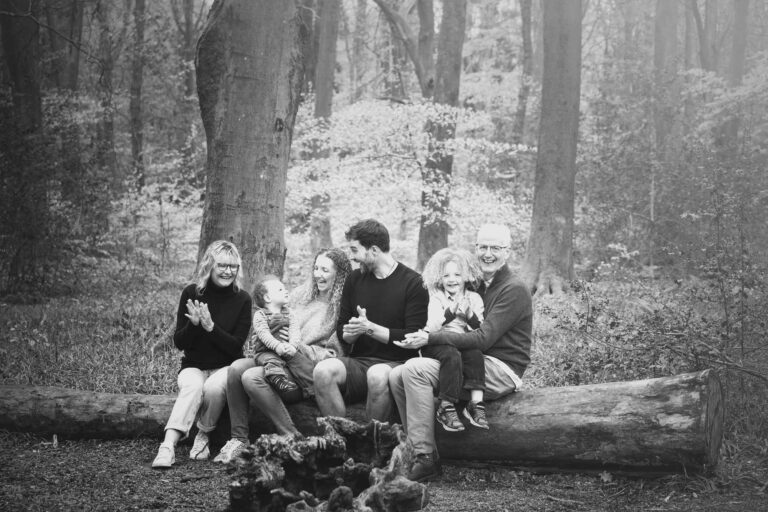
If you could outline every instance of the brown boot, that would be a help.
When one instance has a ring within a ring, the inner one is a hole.
[[[417,454],[413,465],[408,475],[408,479],[417,482],[431,481],[437,479],[441,476],[442,472],[439,460],[435,457],[434,453],[427,453],[425,454]]]

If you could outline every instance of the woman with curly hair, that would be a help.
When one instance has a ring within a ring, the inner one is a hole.
[[[279,434],[299,434],[284,404],[297,402],[312,394],[312,369],[317,362],[340,354],[341,347],[336,335],[336,322],[339,312],[341,292],[345,281],[352,269],[349,259],[343,249],[320,249],[313,259],[312,271],[308,280],[292,292],[289,302],[288,342],[296,347],[287,363],[288,375],[298,385],[274,388],[266,378],[264,366],[258,366],[253,357],[244,358],[234,362],[229,368],[227,379],[227,400],[229,405],[231,425],[231,438],[213,461],[227,463],[249,443],[249,402],[253,401],[256,405],[274,424]]]
[[[152,464],[152,468],[170,468],[175,462],[175,447],[179,440],[187,436],[199,412],[197,423],[198,433],[189,455],[193,459],[205,459],[209,458],[208,433],[214,429],[226,402],[226,379],[228,365],[243,356],[243,347],[251,327],[251,296],[242,289],[241,257],[235,245],[220,239],[210,244],[200,260],[194,281],[183,290],[179,303],[173,340],[176,347],[184,352],[177,380],[179,392],[165,429],[165,437]]]
[[[422,273],[423,282],[429,293],[428,319],[424,332],[443,330],[462,333],[478,328],[483,320],[484,305],[481,296],[472,290],[479,284],[482,274],[476,263],[476,259],[468,251],[446,248],[438,251],[428,260]],[[436,419],[447,432],[458,432],[466,430],[457,413],[455,406],[463,389],[470,393],[470,402],[463,414],[473,426],[488,429],[484,404],[485,374],[483,354],[479,349],[461,351],[452,345],[426,345],[420,349],[421,356],[436,359],[440,362],[438,397],[440,404],[436,411]]]

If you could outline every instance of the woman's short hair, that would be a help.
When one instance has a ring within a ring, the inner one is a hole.
[[[210,278],[211,272],[216,262],[216,257],[221,254],[225,254],[236,260],[238,267],[233,285],[233,288],[237,293],[242,287],[243,280],[242,261],[239,251],[233,243],[223,240],[218,240],[209,244],[199,262],[194,280],[198,294],[202,294],[206,287]]]
[[[445,267],[449,262],[455,262],[467,285],[473,288],[477,287],[482,277],[482,274],[477,264],[476,259],[470,252],[461,249],[445,248],[437,251],[433,255],[426,263],[422,273],[422,277],[424,286],[430,293],[443,289],[442,282],[442,278]]]

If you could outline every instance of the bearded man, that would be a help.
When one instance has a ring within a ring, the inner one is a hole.
[[[394,259],[390,252],[390,237],[386,226],[373,219],[366,219],[351,226],[345,235],[349,243],[350,258],[360,266],[347,277],[342,293],[336,334],[349,348],[345,357],[327,359],[318,363],[313,373],[317,405],[324,416],[345,416],[347,404],[365,401],[367,418],[387,422],[392,411],[392,402],[389,390],[389,375],[392,369],[418,353],[398,346],[394,342],[404,340],[407,334],[418,331],[426,324],[429,298],[419,273]]]

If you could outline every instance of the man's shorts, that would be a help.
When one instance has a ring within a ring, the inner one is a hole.
[[[345,403],[350,404],[366,401],[367,396],[367,372],[370,367],[377,364],[386,364],[393,368],[401,364],[403,361],[393,361],[376,358],[362,358],[341,357],[337,358],[343,363],[346,369],[346,380],[342,389],[342,393]]]

